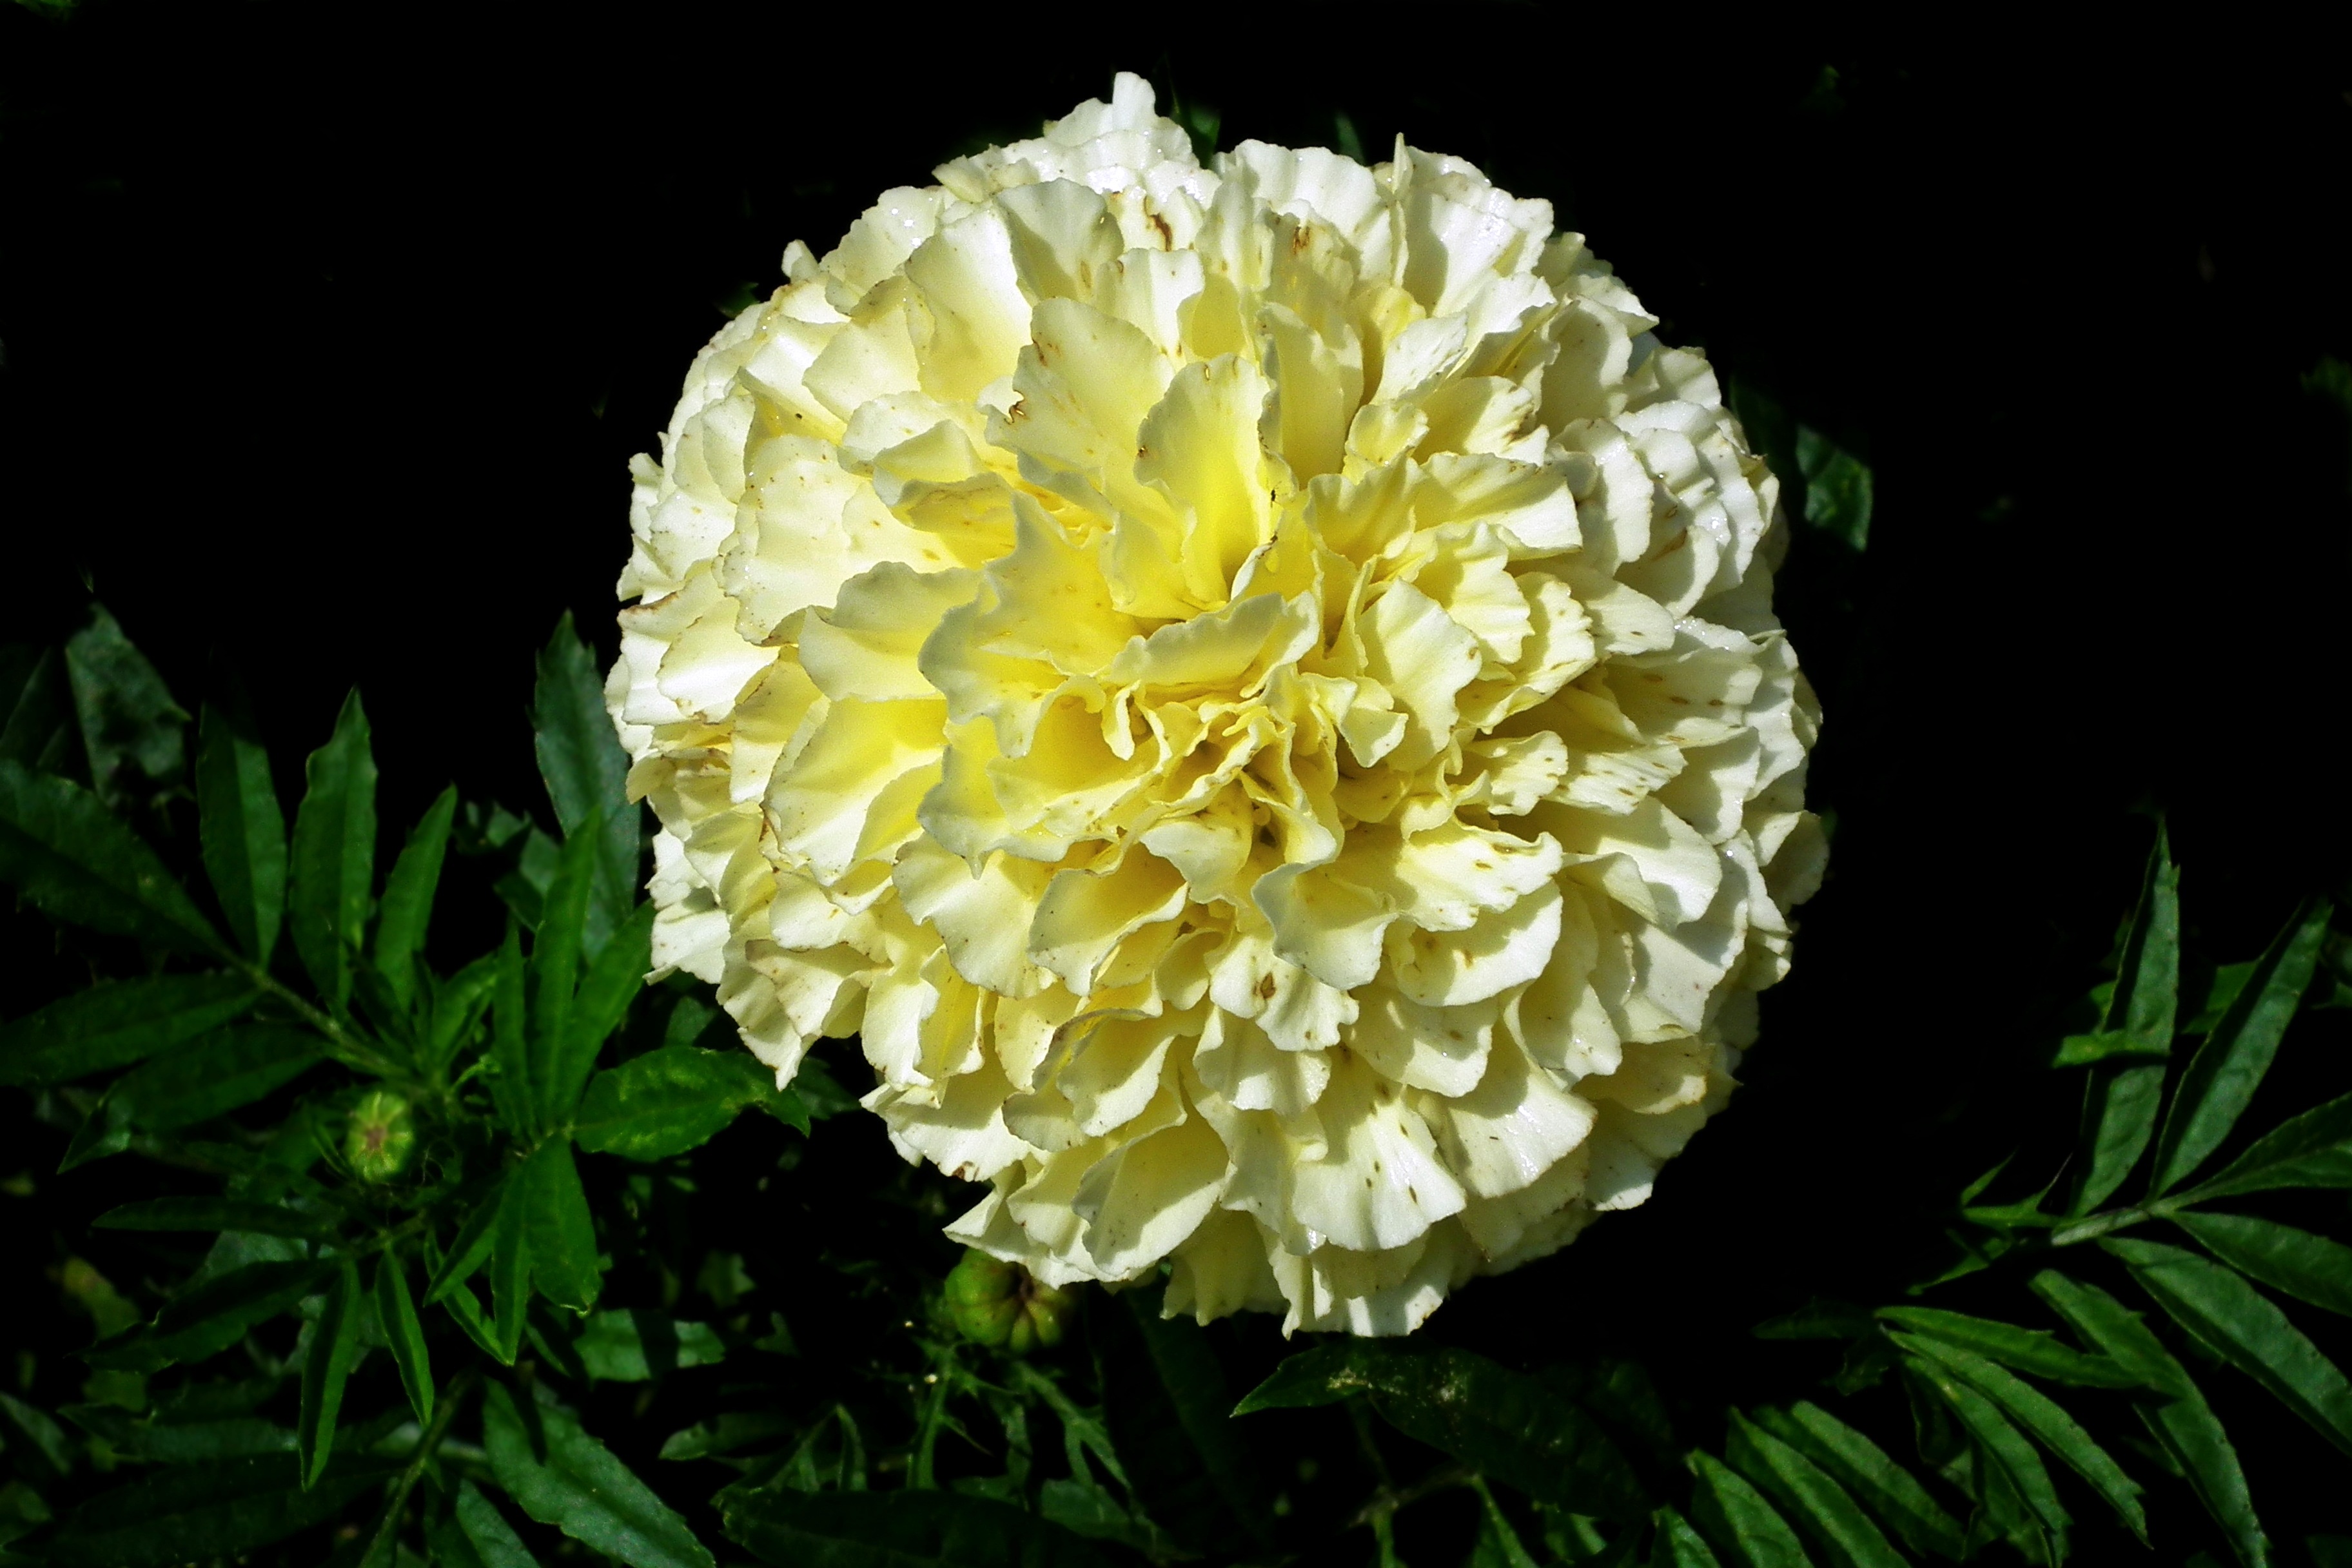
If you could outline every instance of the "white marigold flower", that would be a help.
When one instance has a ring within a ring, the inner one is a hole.
[[[1599,1211],[1631,1207],[1726,1095],[1823,852],[1801,796],[1817,711],[1769,605],[1776,483],[1748,447],[1702,355],[1659,346],[1637,300],[1539,201],[1512,198],[1464,162],[1403,147],[1383,165],[1248,142],[1204,167],[1138,78],[1034,140],[940,166],[936,185],[889,190],[822,260],[794,243],[784,288],[725,327],[696,361],[658,462],[639,458],[613,710],[658,817],[656,960],[710,980],[752,1049],[788,1080],[812,1039],[858,1034],[879,1082],[866,1099],[903,1153],[991,1188],[950,1233],[1056,1286],[1171,1270],[1170,1310],[1286,1310],[1288,1328],[1409,1332],[1456,1283],[1555,1251]]]

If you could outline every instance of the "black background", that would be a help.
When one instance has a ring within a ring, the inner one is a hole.
[[[0,12],[0,497],[10,640],[61,636],[94,593],[190,697],[236,672],[281,756],[316,745],[354,682],[375,717],[387,823],[404,822],[447,781],[522,807],[537,801],[525,717],[531,653],[567,608],[609,656],[632,452],[652,448],[689,358],[732,303],[773,287],[787,239],[824,250],[875,194],[984,142],[1024,134],[1131,68],[1223,115],[1223,139],[1329,143],[1343,112],[1376,158],[1398,132],[1553,203],[1665,321],[1662,330],[1868,458],[1878,513],[1857,581],[1810,580],[1801,540],[1783,595],[1828,712],[1815,793],[1838,816],[1835,858],[1734,1110],[1667,1173],[1654,1201],[1543,1266],[1465,1291],[1432,1329],[1530,1362],[1599,1346],[1685,1357],[1736,1393],[1749,1323],[1815,1294],[1874,1291],[1916,1273],[1911,1216],[2069,1110],[2035,1064],[2107,948],[2159,808],[2171,819],[2191,925],[2209,959],[2248,957],[2303,892],[2341,883],[2350,847],[2343,749],[2352,512],[2346,411],[2302,384],[2325,353],[2352,359],[2352,297],[2340,226],[2352,154],[2352,67],[2336,37],[2276,34],[2093,50],[1960,37],[1911,46],[1771,34],[1710,39],[1697,17],[1517,5],[1184,11],[1159,33],[1089,12],[738,9],[666,5],[596,20],[579,11],[95,3],[63,23]],[[38,954],[12,951],[12,1015],[37,999]],[[2273,1108],[2309,1081],[2293,1049]]]

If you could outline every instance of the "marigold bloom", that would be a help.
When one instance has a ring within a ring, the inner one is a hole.
[[[890,190],[821,261],[795,242],[782,289],[726,326],[696,361],[658,462],[639,458],[613,710],[658,817],[655,962],[712,980],[751,1047],[788,1080],[814,1038],[859,1034],[896,1146],[990,1191],[950,1233],[1057,1286],[1171,1268],[1170,1310],[1286,1310],[1289,1327],[1408,1332],[1458,1283],[1556,1250],[1599,1211],[1629,1207],[1726,1095],[1823,852],[1801,785],[1817,712],[1769,606],[1776,482],[1745,445],[1702,355],[1659,346],[1637,300],[1539,201],[1512,198],[1464,162],[1403,147],[1383,165],[1248,142],[1203,166],[1137,78],[1039,138],[942,165],[935,186]]]

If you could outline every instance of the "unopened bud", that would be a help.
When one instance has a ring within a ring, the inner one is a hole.
[[[950,1320],[965,1338],[982,1344],[1005,1348],[1016,1354],[1058,1344],[1076,1299],[1072,1294],[1044,1283],[1020,1267],[970,1249],[945,1281],[945,1298]]]
[[[388,1182],[404,1169],[416,1138],[409,1102],[389,1090],[378,1089],[366,1094],[352,1109],[345,1142],[346,1159],[356,1173],[369,1182]]]

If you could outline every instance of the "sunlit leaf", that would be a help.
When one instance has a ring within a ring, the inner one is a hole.
[[[560,1125],[572,1118],[604,1042],[621,1026],[651,966],[649,944],[655,908],[650,903],[639,905],[611,937],[583,975],[549,1065],[549,1084],[541,1110],[549,1125]]]
[[[2347,1455],[2352,1455],[2352,1384],[2276,1307],[2236,1273],[2181,1249],[2137,1239],[2110,1237],[2099,1244],[2126,1263],[2141,1287],[2195,1339],[2221,1354]]]
[[[483,1411],[484,1444],[491,1470],[506,1491],[531,1518],[560,1530],[586,1547],[636,1568],[714,1568],[714,1560],[682,1520],[569,1414],[550,1405],[533,1411],[543,1440],[543,1458],[535,1451],[521,1414],[505,1385],[494,1383],[486,1387]]]
[[[1696,1530],[1685,1518],[1671,1508],[1660,1508],[1654,1515],[1654,1543],[1651,1559],[1652,1568],[1721,1568],[1721,1562]]]
[[[1966,1553],[1966,1537],[1959,1524],[1930,1497],[1922,1483],[1868,1437],[1810,1402],[1800,1402],[1786,1411],[1768,1408],[1754,1412],[1754,1420],[1837,1479],[1911,1549],[1958,1560]]]
[[[297,814],[292,843],[290,926],[295,946],[314,984],[332,1006],[342,1007],[351,996],[352,958],[359,950],[370,911],[374,861],[376,766],[371,748],[369,726],[356,691],[346,700],[331,739],[310,755],[306,767],[307,790]]]
[[[1906,1371],[1939,1396],[1968,1433],[1978,1451],[2000,1471],[2046,1532],[2054,1540],[2062,1537],[2072,1522],[2034,1447],[1994,1402],[1937,1361],[1914,1354],[1906,1358]]]
[[[628,763],[607,712],[594,656],[578,637],[568,612],[539,657],[532,717],[539,765],[560,826],[567,838],[588,830],[596,840],[594,882],[587,927],[592,952],[622,923],[637,897],[641,809],[627,799],[625,785]],[[601,813],[592,831],[588,824]]]
[[[373,1293],[377,1320],[385,1339],[411,1408],[421,1426],[430,1425],[436,1398],[427,1342],[397,1253],[388,1248],[378,1257]]]
[[[529,1205],[527,1223],[530,1266],[540,1291],[557,1304],[582,1312],[593,1306],[601,1288],[594,1226],[570,1145],[556,1138],[546,1142],[516,1171],[509,1183],[509,1204],[520,1194],[527,1194]]]
[[[413,829],[386,881],[373,945],[374,961],[399,1010],[404,1015],[415,999],[417,984],[416,959],[423,950],[457,805],[457,793],[453,785],[441,794]]]
[[[285,819],[273,784],[268,756],[261,744],[237,732],[225,715],[207,706],[203,714],[195,778],[203,859],[218,903],[241,948],[266,969],[274,952],[285,911],[289,856]]]
[[[1692,1514],[1699,1530],[1731,1568],[1811,1568],[1811,1560],[1793,1529],[1752,1485],[1717,1459],[1703,1451],[1693,1451],[1688,1459],[1697,1482],[1692,1497]]]
[[[605,1380],[639,1382],[667,1375],[676,1370],[719,1363],[725,1357],[724,1342],[707,1323],[672,1319],[667,1313],[647,1309],[602,1310],[590,1315],[572,1346],[590,1376]]]
[[[2181,1206],[2260,1191],[2292,1188],[2352,1188],[2352,1095],[2345,1095],[2294,1117],[2261,1138],[2213,1177],[2171,1200]]]
[[[2088,1214],[2103,1203],[2126,1180],[2154,1138],[2167,1070],[2161,1063],[2104,1065],[2094,1068],[2086,1086],[2083,1119],[2085,1170],[2070,1207],[2075,1215]]]
[[[2063,1345],[2048,1332],[1940,1310],[1917,1307],[1881,1308],[1876,1316],[1938,1341],[1970,1351],[1995,1363],[2056,1382],[2092,1387],[2136,1387],[2137,1379],[2104,1357],[2086,1356]]]
[[[220,950],[220,939],[152,851],[88,790],[63,778],[31,773],[13,760],[0,760],[0,882],[14,886],[27,900],[60,921],[184,952],[210,953]]]
[[[785,1488],[742,1492],[731,1488],[721,1499],[724,1526],[730,1538],[774,1568],[1109,1568],[1114,1560],[1099,1547],[1058,1525],[999,1501],[940,1490],[835,1491],[809,1494]]]
[[[582,1149],[641,1161],[662,1159],[698,1146],[730,1124],[743,1109],[760,1105],[805,1131],[808,1120],[793,1091],[775,1089],[772,1072],[743,1050],[709,1051],[685,1047],[663,1047],[592,1078],[573,1121],[574,1138]]]
[[[537,1561],[507,1521],[470,1479],[461,1480],[453,1509],[455,1521],[482,1568],[539,1568]]]
[[[298,1431],[298,1453],[302,1461],[301,1484],[308,1490],[320,1479],[331,1455],[342,1397],[352,1370],[359,1355],[362,1290],[356,1262],[344,1258],[317,1321],[304,1363]]]
[[[299,1487],[296,1456],[285,1453],[170,1468],[103,1493],[81,1506],[48,1546],[47,1561],[56,1568],[173,1568],[191,1562],[233,1558],[334,1519],[352,1502],[384,1481],[397,1467],[354,1458],[334,1464],[308,1492]]]
[[[1730,1465],[1778,1505],[1782,1514],[1853,1568],[1904,1568],[1905,1561],[1883,1532],[1837,1481],[1805,1455],[1735,1411],[1730,1412],[1725,1458]]]
[[[2252,1216],[2183,1211],[2168,1216],[2218,1258],[2249,1277],[2302,1300],[2341,1314],[2352,1315],[2352,1247],[2305,1231]]]
[[[568,841],[544,902],[529,961],[530,1009],[527,1037],[533,1115],[538,1127],[554,1126],[561,1113],[556,1104],[562,1059],[571,1038],[569,1026],[583,954],[584,923],[594,868],[593,836],[582,835]]]
[[[0,1084],[36,1085],[68,1081],[132,1064],[202,1035],[245,1012],[257,994],[249,982],[236,974],[169,975],[106,982],[71,994],[0,1029]]]
[[[2150,1193],[2166,1194],[2189,1175],[2220,1146],[2252,1099],[2310,983],[2333,909],[2322,899],[2298,911],[2258,961],[2243,989],[2196,1053],[2183,1075],[2158,1140]]]

